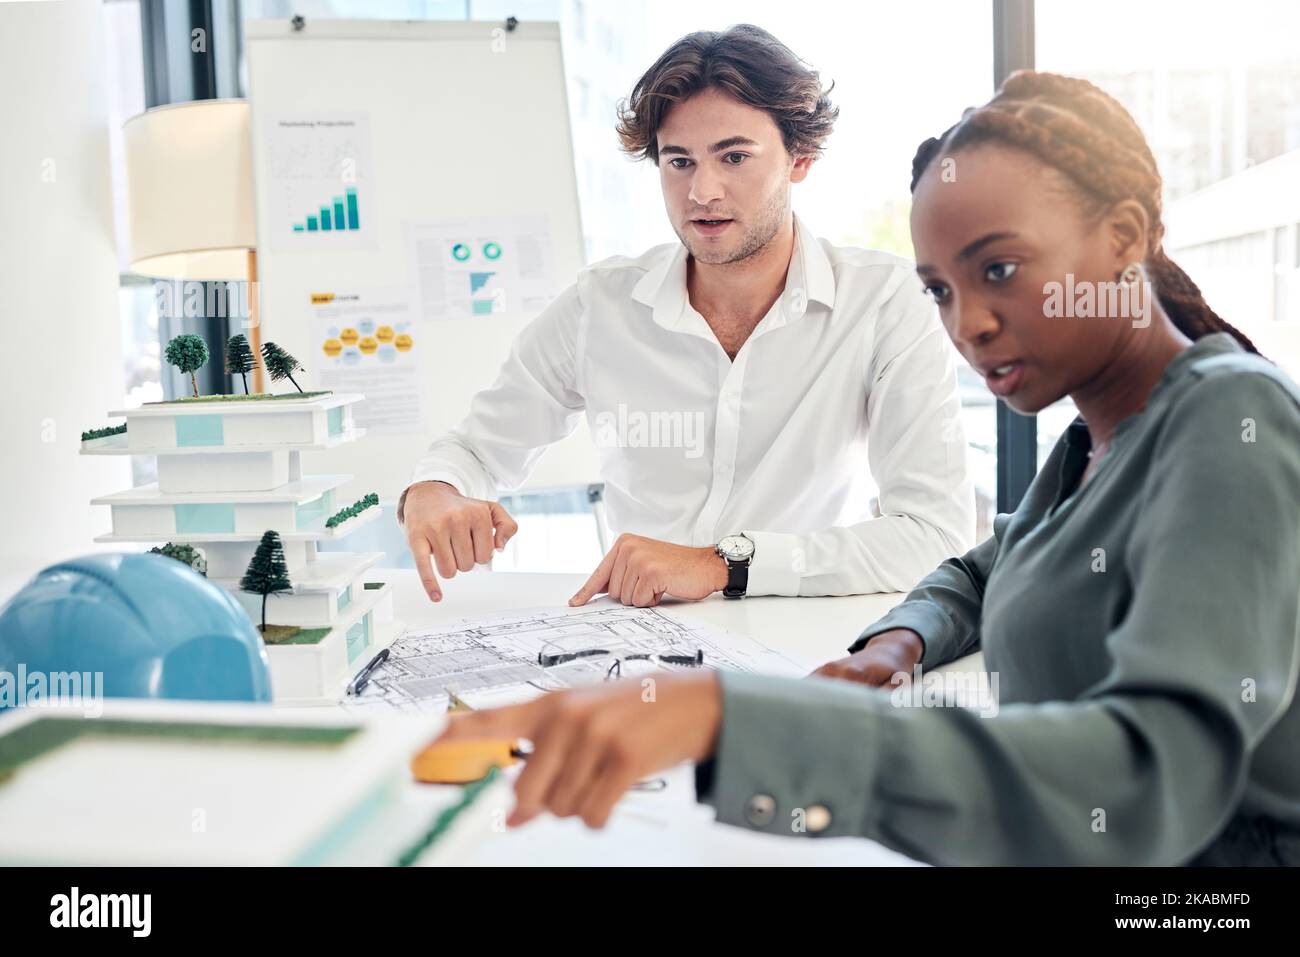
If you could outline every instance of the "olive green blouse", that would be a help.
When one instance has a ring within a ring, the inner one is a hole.
[[[995,707],[925,706],[935,698],[824,680],[802,681],[724,672],[723,720],[715,758],[696,770],[700,798],[715,806],[719,820],[771,832],[869,837],[905,854],[933,863],[1022,864],[1300,863],[1300,707],[1295,698],[1300,651],[1300,389],[1270,363],[1243,351],[1227,333],[1200,339],[1172,360],[1143,410],[1123,420],[1093,476],[1080,487],[1092,442],[1081,418],[1064,433],[1014,514],[997,517],[994,537],[931,573],[897,608],[865,630],[850,651],[881,631],[904,626],[923,636],[925,669],[981,649],[998,694]]]

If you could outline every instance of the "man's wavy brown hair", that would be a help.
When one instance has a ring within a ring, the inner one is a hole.
[[[673,43],[637,81],[630,96],[619,105],[617,131],[623,150],[635,159],[648,159],[658,165],[657,131],[672,106],[701,91],[717,87],[743,103],[766,111],[776,122],[788,152],[795,157],[820,156],[839,112],[829,101],[832,86],[823,90],[818,73],[769,33],[751,24],[738,24],[722,32],[702,31],[687,35]]]

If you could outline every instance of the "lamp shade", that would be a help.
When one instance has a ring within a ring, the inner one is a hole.
[[[249,107],[245,100],[202,100],[153,108],[128,120],[123,127],[128,180],[130,256],[132,269],[144,275],[168,278],[210,280],[245,278],[248,272],[248,251],[255,247],[255,233]]]

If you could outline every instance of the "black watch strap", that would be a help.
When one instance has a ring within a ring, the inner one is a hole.
[[[728,566],[728,580],[723,592],[725,598],[741,598],[746,595],[748,580],[749,561],[741,562],[733,562],[724,558]]]

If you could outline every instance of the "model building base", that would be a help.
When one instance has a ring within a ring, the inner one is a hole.
[[[300,706],[335,705],[343,699],[348,685],[376,654],[391,644],[401,632],[401,625],[391,619],[392,586],[385,584],[372,588],[376,583],[367,583],[365,596],[332,628],[304,629],[282,641],[274,641],[274,626],[268,628],[266,649],[271,671],[274,702],[279,705]]]

